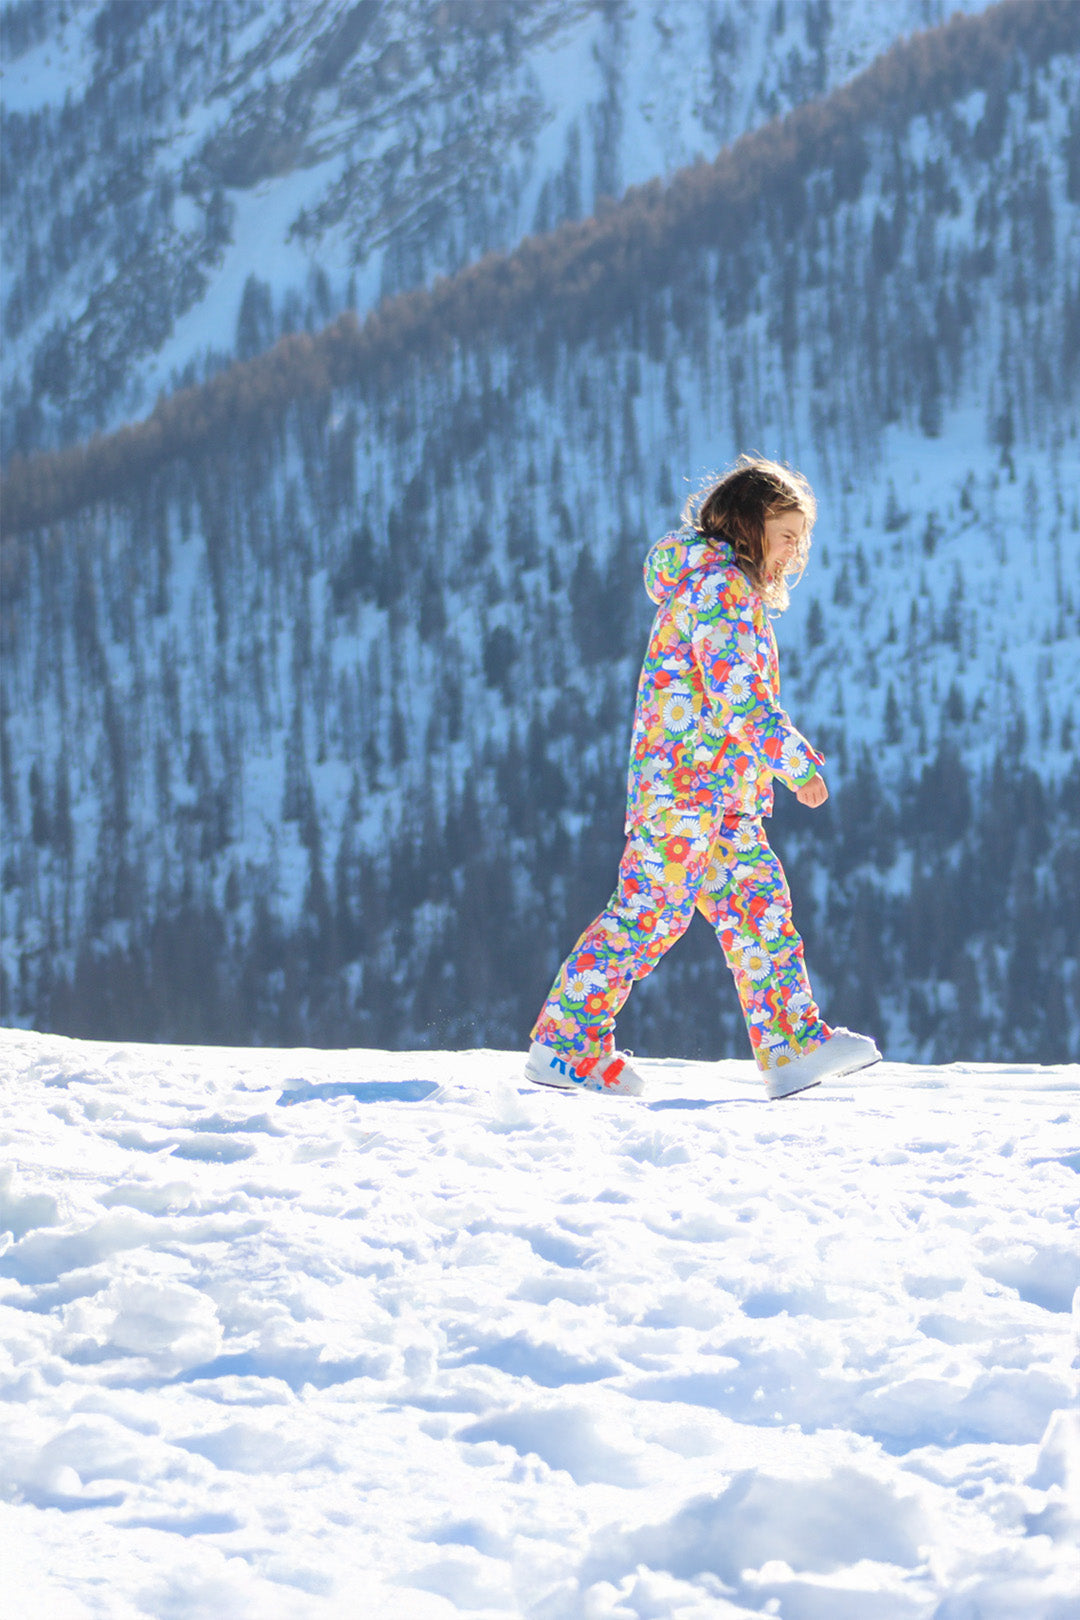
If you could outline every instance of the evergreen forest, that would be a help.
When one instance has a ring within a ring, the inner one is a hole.
[[[559,960],[610,893],[619,859],[631,702],[652,611],[640,581],[647,545],[676,524],[687,493],[747,449],[778,456],[807,472],[822,509],[808,571],[777,627],[787,710],[826,757],[830,804],[811,814],[780,790],[772,837],[788,872],[815,988],[829,1021],[869,1030],[895,1059],[1057,1062],[1080,1058],[1080,713],[1080,7],[1049,0],[1009,1],[898,44],[852,81],[741,137],[719,154],[441,278],[280,340],[162,399],[149,416],[118,431],[7,462],[2,557],[3,1017],[44,1030],[118,1040],[375,1047],[521,1047]],[[620,1041],[649,1056],[745,1057],[749,1049],[721,953],[699,918],[620,1019]]]

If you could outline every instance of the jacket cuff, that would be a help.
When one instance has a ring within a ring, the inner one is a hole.
[[[780,758],[769,762],[773,776],[779,778],[792,792],[807,785],[813,778],[824,763],[824,756],[810,746],[800,734],[796,733],[784,743]]]

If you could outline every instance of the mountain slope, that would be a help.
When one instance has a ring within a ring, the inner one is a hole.
[[[1071,1057],[1080,1040],[1073,897],[1080,872],[1074,751],[1080,648],[1077,614],[1077,320],[1076,45],[1036,60],[994,47],[1000,10],[977,21],[982,90],[933,74],[934,100],[915,113],[890,94],[847,143],[749,192],[730,235],[710,217],[644,270],[606,279],[607,309],[556,286],[508,336],[465,335],[446,351],[409,344],[330,391],[298,391],[288,413],[236,415],[215,440],[11,548],[4,721],[8,1017],[81,1033],[187,1039],[464,1044],[521,1042],[561,955],[610,890],[618,853],[631,694],[649,613],[638,575],[647,541],[675,519],[686,483],[753,445],[804,466],[823,508],[810,570],[780,631],[787,706],[827,756],[833,802],[813,818],[782,805],[776,831],[827,1016],[877,1032],[893,1055]],[[714,942],[698,932],[631,998],[623,1037],[641,1052],[741,1053],[744,1039]],[[1031,35],[1056,10],[1026,6]]]
[[[631,7],[567,0],[432,4],[430,0],[308,0],[300,8],[281,0],[23,1],[4,7],[1,176],[3,188],[4,366],[3,455],[76,439],[136,414],[164,390],[266,347],[283,331],[312,329],[349,304],[366,312],[379,298],[595,208],[598,199],[714,151],[747,129],[845,80],[897,37],[957,9],[943,0],[793,0],[769,7],[752,0],[653,0]]]

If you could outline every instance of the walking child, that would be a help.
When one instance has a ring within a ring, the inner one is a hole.
[[[696,906],[714,929],[733,974],[752,1047],[770,1099],[788,1096],[820,1081],[864,1068],[881,1057],[871,1038],[825,1024],[813,999],[784,872],[768,841],[762,819],[772,814],[774,778],[812,809],[828,799],[822,760],[779,706],[778,653],[768,613],[788,606],[788,579],[805,571],[816,512],[815,496],[803,476],[769,460],[744,456],[719,482],[686,504],[682,528],[653,545],[645,565],[645,585],[657,608],[638,687],[631,745],[625,844],[616,891],[565,961],[534,1027],[525,1075],[541,1085],[640,1094],[643,1080],[615,1045],[614,1023],[635,981],[645,977],[687,928]]]

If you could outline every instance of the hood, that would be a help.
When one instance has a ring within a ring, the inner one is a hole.
[[[728,543],[722,540],[708,542],[692,531],[686,530],[667,535],[653,545],[647,556],[644,569],[645,587],[652,601],[659,605],[666,603],[675,590],[689,574],[711,564],[725,566],[734,563],[734,555]]]

